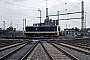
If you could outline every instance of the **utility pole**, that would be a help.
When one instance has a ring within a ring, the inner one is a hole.
[[[12,25],[12,20],[10,25],[11,27]]]
[[[24,32],[26,25],[26,19],[23,19],[23,34],[24,36]],[[25,22],[24,23],[24,21],[25,21]]]
[[[17,31],[18,29],[18,23],[17,25]]]
[[[48,5],[47,0],[46,1],[46,19],[49,19],[48,14],[48,10],[47,3]]]
[[[85,30],[86,28],[86,13],[88,12],[85,12]]]
[[[40,18],[39,16],[40,20],[40,24],[41,22],[41,10],[39,8],[38,10],[40,13]]]
[[[25,28],[26,26],[26,18],[25,20]]]
[[[67,28],[67,23],[66,25],[66,30]]]
[[[70,23],[69,25],[69,30],[70,28]]]
[[[58,27],[59,25],[59,11],[57,11],[58,15]]]
[[[81,12],[82,14],[81,20],[82,18],[81,22],[81,26],[82,32],[81,32],[84,36],[84,1],[82,1],[82,9],[81,7],[82,10]]]
[[[23,36],[24,34],[24,18],[23,20]]]
[[[5,21],[1,21],[3,22],[3,30],[5,30]]]

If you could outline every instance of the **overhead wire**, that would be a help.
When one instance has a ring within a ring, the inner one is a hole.
[[[52,2],[48,4],[47,4],[47,6],[52,4],[56,2],[58,0],[56,0]],[[41,9],[46,7],[46,5],[41,7],[39,8]]]
[[[14,5],[22,7],[26,7],[26,6],[15,4],[9,3],[11,2],[3,1],[11,5]],[[49,5],[57,1],[57,0],[54,1],[46,5]],[[33,8],[35,7],[31,7],[29,8]],[[43,7],[45,7],[44,5]],[[35,11],[37,11],[36,9]],[[27,13],[29,13],[28,11]],[[41,6],[41,8],[42,8],[42,7]],[[23,9],[23,11],[24,11],[24,10]]]
[[[25,6],[21,6],[21,5],[13,4],[6,1],[3,1],[11,5],[16,5],[16,6],[25,7]],[[29,11],[28,12],[26,10],[22,10],[28,13],[30,13]],[[8,7],[6,9],[11,10],[11,9],[8,9]],[[37,10],[33,10],[33,11],[37,11]],[[32,17],[35,17],[35,16],[32,16]],[[30,7],[30,8],[32,8]],[[12,10],[13,11],[13,10]],[[30,14],[29,14],[30,15]]]
[[[11,5],[14,5],[22,7],[26,7],[26,6],[15,4],[10,3],[10,2],[5,1],[3,2],[7,3]],[[48,4],[49,5],[55,2],[56,1],[58,0],[56,0]],[[31,10],[34,11],[38,11],[36,10]],[[33,8],[35,7],[31,7],[29,8]],[[43,7],[45,7],[44,5]],[[42,7],[41,6],[41,8],[42,8]],[[28,12],[27,11],[27,13],[28,13]]]
[[[81,13],[81,11],[77,11],[73,13],[68,13],[67,12],[64,14],[63,15],[72,15],[72,14]],[[62,22],[63,20],[67,20],[68,21],[68,20],[74,21],[72,19],[81,19],[81,18],[67,18],[67,19],[60,19]],[[71,9],[66,9],[71,12],[71,11],[75,11],[76,8],[80,7],[78,5],[75,7]],[[71,8],[73,5],[71,5]],[[69,22],[68,24],[70,24]],[[67,6],[68,7],[68,6]],[[62,15],[62,14],[61,14]],[[74,22],[75,23],[75,22]]]
[[[13,4],[4,0],[1,0],[4,2],[11,5],[14,5],[22,7],[28,7],[34,9],[36,10],[28,10],[31,11],[37,11],[35,7],[24,6],[24,5]],[[56,0],[48,4],[49,5],[55,2],[56,1],[58,0]],[[44,5],[43,8],[45,7]],[[41,6],[41,8],[42,8],[42,7]],[[37,7],[37,9],[38,9],[38,8]]]
[[[37,9],[35,7],[25,6],[25,5],[13,4],[9,2],[5,1],[3,1],[9,4],[18,6],[23,7],[28,7],[33,9]]]
[[[12,5],[23,7],[27,7],[23,5],[14,4],[10,3],[11,2],[3,1],[6,3]],[[31,11],[38,11],[34,9],[35,10],[28,10]],[[28,7],[31,8],[35,8],[33,7]],[[5,8],[4,6],[2,9]],[[7,6],[6,8],[8,8]]]
[[[69,6],[70,6],[73,8],[71,9],[66,9],[69,11],[70,10],[71,11],[75,11],[75,9],[78,10],[75,8],[79,8],[79,5],[76,6],[75,4],[74,6],[76,7],[73,7],[72,6],[74,5],[70,5]],[[79,2],[78,4],[80,4]],[[80,12],[81,12],[81,11],[80,10]],[[68,7],[68,6],[67,6],[67,7]]]
[[[24,10],[21,11],[26,11],[24,12],[27,13],[28,13],[30,17],[34,17],[36,16],[29,14],[31,13]],[[16,17],[18,13],[17,12],[13,14],[15,15]],[[10,9],[6,9],[8,10],[12,10],[14,13],[14,10]],[[23,12],[21,13],[24,14]],[[3,14],[6,15],[8,14]],[[9,16],[10,16],[10,15],[9,14]],[[12,16],[12,15],[11,14],[11,16]]]

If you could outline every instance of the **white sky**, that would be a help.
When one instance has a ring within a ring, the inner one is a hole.
[[[12,20],[12,25],[13,27],[18,29],[19,30],[23,30],[23,19],[25,19],[26,17],[27,21],[27,25],[33,25],[33,23],[39,23],[39,18],[36,17],[39,17],[38,7],[41,11],[42,15],[42,22],[44,22],[45,16],[45,10],[46,4],[45,0],[0,0],[0,28],[3,28],[3,22],[1,21],[5,21],[6,24],[5,25],[6,28],[10,26]],[[53,14],[57,14],[57,11],[60,11],[60,13],[75,12],[80,12],[81,10],[81,4],[82,0],[49,0],[48,1],[49,15]],[[81,20],[79,19],[77,20],[71,20],[67,21],[69,20],[60,21],[59,26],[60,24],[61,29],[62,29],[66,28],[66,24],[68,28],[71,28],[76,27],[81,28]],[[90,16],[89,18],[90,14],[90,0],[83,0],[84,1],[84,5],[86,6],[84,6],[86,13],[87,11],[87,15],[85,16],[87,16],[86,21],[87,19],[86,24],[87,28],[90,27]],[[60,19],[67,18],[71,18],[76,17],[80,18],[81,16],[81,14],[73,14],[75,15],[70,15],[60,16]],[[50,19],[57,19],[57,17],[50,17]],[[64,10],[67,9],[66,11]],[[68,4],[65,4],[66,3]]]

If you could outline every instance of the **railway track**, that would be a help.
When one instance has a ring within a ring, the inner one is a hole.
[[[10,45],[0,48],[0,51],[3,51],[14,47],[19,45],[29,42],[27,41],[23,41],[25,42],[21,42]]]
[[[12,52],[22,47],[26,44],[27,44],[27,41],[25,41],[23,42],[10,45],[0,48],[0,59],[4,58],[6,56]]]
[[[44,40],[40,41],[36,40],[32,41],[28,40],[27,41],[25,40],[24,42],[20,44],[18,43],[7,48],[1,49],[0,52],[0,60],[90,60],[90,55],[88,51],[86,54],[86,50],[84,53],[84,49],[82,52],[82,50],[78,50],[78,48],[71,46],[68,45],[63,43],[59,43],[55,41],[52,41],[54,42],[47,40],[49,41],[45,40],[47,41]]]
[[[60,50],[56,47],[51,44],[46,42],[47,41],[42,42],[44,41],[40,41],[39,45],[38,43],[37,45],[33,50],[32,52],[27,54],[27,56],[22,60],[77,60],[77,59],[70,55]]]
[[[16,39],[18,40],[10,39],[0,39],[0,48],[7,46],[14,44],[23,42],[23,41]]]
[[[36,42],[33,41],[33,42],[24,43],[20,45],[16,46],[13,47],[4,51],[0,52],[0,60],[22,60],[27,56],[25,55],[29,52],[27,51],[31,51],[31,49],[34,50],[31,48],[35,48],[32,46],[36,46],[34,45],[38,43]]]
[[[89,50],[90,52],[90,38],[83,38],[85,39],[80,39],[68,40],[60,40],[57,42],[63,43],[74,46],[84,49]]]
[[[50,43],[46,42],[41,42],[41,44],[43,47],[48,56],[49,56],[50,60],[78,60],[78,59],[64,51],[55,46]]]
[[[65,44],[60,43],[56,42],[58,43],[51,43],[61,49],[66,51],[67,52],[71,54],[80,60],[90,60],[90,51],[83,50],[83,49],[70,46]]]
[[[34,48],[34,49],[31,54],[30,53],[26,59],[27,60],[50,60],[43,48],[40,43]]]

